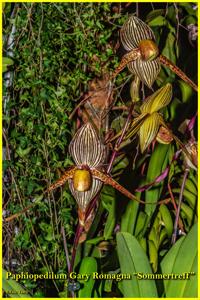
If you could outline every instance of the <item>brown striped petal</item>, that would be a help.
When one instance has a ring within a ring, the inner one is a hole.
[[[79,129],[76,133],[69,146],[69,151],[75,162],[77,166],[86,165],[90,167],[96,167],[104,163],[106,158],[106,149],[102,142],[101,141],[92,125],[88,122]]]
[[[74,187],[73,180],[70,179],[69,182],[69,186],[70,190],[76,201],[79,207],[82,211],[86,211],[87,208],[90,202],[97,194],[100,190],[102,186],[103,183],[99,180],[94,178],[92,180],[92,184],[90,190],[82,192],[75,190]]]
[[[142,113],[148,113],[150,114],[154,112],[158,111],[166,106],[170,103],[172,96],[172,85],[169,83],[168,83],[162,87],[146,99],[146,101],[141,105],[140,109]]]
[[[120,38],[124,48],[129,51],[135,49],[133,48],[138,48],[139,43],[143,40],[148,40],[146,39],[155,40],[155,37],[153,32],[150,27],[141,20],[135,16],[131,16],[125,23],[122,27],[120,31]]]
[[[130,71],[130,72],[139,77],[140,80],[150,88],[151,88],[158,75],[160,71],[161,66],[160,65],[158,57],[157,59],[156,59],[152,61],[143,61],[140,59],[138,59],[129,63],[127,65]]]
[[[139,131],[139,136],[141,152],[143,153],[146,149],[149,146],[156,136],[158,132],[160,125],[160,121],[162,117],[161,117],[159,113],[155,112],[148,116],[148,117],[143,123]]]

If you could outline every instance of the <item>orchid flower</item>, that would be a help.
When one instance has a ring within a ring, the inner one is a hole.
[[[140,135],[139,136],[139,141],[142,154],[153,141],[155,138],[159,142],[165,144],[169,144],[172,140],[176,141],[190,161],[192,161],[191,153],[190,153],[185,145],[181,142],[177,136],[173,134],[171,130],[168,127],[159,111],[165,107],[170,103],[172,96],[172,85],[168,83],[148,97],[145,102],[141,105],[140,110],[140,115],[138,116],[130,123],[129,128],[124,138],[124,140],[120,146],[120,149],[124,147],[127,143],[127,140],[131,138],[136,134]],[[116,136],[111,139],[111,141],[115,140],[119,136],[121,135],[121,130]]]
[[[129,52],[124,55],[119,66],[114,72],[112,77],[115,78],[118,73],[127,65],[129,69],[134,75],[138,76],[140,80],[150,88],[151,88],[159,73],[161,68],[161,64],[165,65],[191,86],[197,92],[197,86],[192,80],[187,77],[185,73],[181,70],[168,59],[162,55],[159,55],[159,50],[155,42],[155,37],[153,32],[150,27],[141,20],[135,16],[131,16],[122,27],[120,33],[120,37],[123,47]]]
[[[140,108],[141,114],[132,121],[124,139],[125,140],[133,137],[137,132],[139,136],[139,141],[142,154],[146,149],[157,136],[160,126],[162,125],[166,127],[164,120],[162,116],[159,112],[159,110],[165,107],[170,103],[172,96],[172,87],[169,83],[164,86],[158,90],[146,99],[146,101],[142,104]],[[120,134],[119,132],[117,136]]]
[[[69,181],[69,187],[72,194],[76,200],[78,207],[79,222],[83,227],[85,224],[85,219],[88,206],[90,202],[98,193],[101,189],[103,183],[110,185],[125,195],[129,198],[133,200],[134,199],[139,202],[144,202],[139,200],[132,194],[118,183],[110,176],[104,172],[103,167],[105,163],[106,155],[106,147],[101,141],[92,125],[88,122],[79,129],[76,133],[71,142],[69,146],[69,151],[76,165],[68,168],[65,172],[62,177],[49,187],[47,191],[49,192],[62,185]]]

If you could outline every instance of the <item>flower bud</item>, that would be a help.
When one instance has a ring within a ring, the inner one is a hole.
[[[86,169],[81,170],[77,169],[79,170],[75,170],[73,178],[73,182],[74,188],[76,191],[83,192],[90,190],[92,182],[92,178],[91,174],[89,170],[84,170]]]
[[[157,134],[156,139],[159,143],[164,144],[170,144],[172,142],[173,138],[169,130],[163,126],[161,126]]]
[[[190,141],[185,145],[187,146],[185,146],[187,150],[190,155],[190,156],[189,158],[186,154],[185,157],[185,161],[187,166],[195,170],[197,170],[198,160],[197,162],[198,156],[198,150],[196,141]]]
[[[150,61],[154,59],[158,56],[159,52],[157,45],[151,40],[145,39],[147,40],[142,40],[139,44],[138,48],[139,48],[141,56],[141,59],[145,61]]]

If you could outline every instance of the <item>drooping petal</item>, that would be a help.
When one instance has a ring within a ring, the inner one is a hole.
[[[157,59],[150,61],[143,61],[140,59],[138,59],[129,63],[127,65],[131,73],[132,73],[138,76],[142,82],[148,86],[150,88],[151,88],[158,75],[160,71],[161,66],[160,65],[158,57]]]
[[[76,166],[71,166],[73,167],[69,167],[60,178],[47,189],[47,193],[48,192],[52,191],[58,187],[59,187],[65,184],[69,179],[73,178],[76,168]]]
[[[177,75],[184,81],[189,85],[196,91],[198,91],[198,87],[185,73],[172,62],[166,57],[162,55],[160,55],[159,58],[160,62],[165,66],[169,68],[171,71]]]
[[[153,141],[157,134],[159,129],[160,123],[161,118],[162,118],[160,114],[156,112],[155,112],[148,116],[148,117],[143,123],[139,130],[139,136],[141,152],[143,153],[146,149],[151,143]]]
[[[82,165],[86,165],[90,167],[96,167],[100,165],[105,162],[106,156],[106,149],[102,142],[101,141],[92,125],[88,122],[79,129],[76,133],[69,146],[69,151],[75,162],[78,166]]]
[[[138,47],[140,41],[148,39],[152,40],[156,40],[153,32],[150,27],[141,20],[135,16],[131,16],[125,23],[122,27],[120,31],[120,38],[124,48],[129,51],[133,49]]]
[[[138,202],[145,204],[145,203],[146,202],[142,201],[135,196],[117,182],[110,176],[107,174],[103,173],[100,171],[96,169],[92,169],[91,171],[93,176],[94,177],[99,179],[106,184],[111,186],[126,196],[130,199],[132,200],[136,200]]]
[[[94,178],[92,180],[92,184],[90,190],[82,192],[75,190],[74,187],[73,180],[70,179],[69,182],[69,186],[70,190],[76,201],[80,209],[81,207],[82,211],[86,211],[87,208],[90,202],[97,194],[100,190],[102,186],[103,183],[99,180]]]
[[[166,106],[170,103],[172,96],[172,85],[169,83],[166,84],[166,85],[162,87],[146,99],[146,101],[141,105],[140,109],[142,113],[152,113],[158,111]]]

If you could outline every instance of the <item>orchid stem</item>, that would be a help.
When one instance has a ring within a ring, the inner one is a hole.
[[[64,227],[62,225],[61,230],[61,231],[63,239],[64,248],[65,252],[66,260],[67,265],[68,273],[70,272],[70,266],[69,253],[68,251],[66,239]]]
[[[171,199],[172,203],[176,213],[177,213],[177,207],[173,194],[170,184],[169,182],[168,184],[168,189]]]
[[[70,267],[69,272],[70,270],[69,274],[70,273],[73,271],[75,258],[78,245],[79,239],[84,228],[82,228],[84,227],[79,224],[81,223],[78,223],[76,231],[73,245],[72,254]]]
[[[73,273],[75,259],[78,245],[80,236],[83,231],[83,229],[84,229],[82,225],[79,224],[81,223],[78,223],[76,231],[73,245],[72,252],[71,262],[69,266],[69,275],[72,271]],[[76,298],[76,296],[74,292],[73,291],[71,292],[72,298]]]
[[[70,271],[70,262],[68,249],[67,244],[65,233],[64,227],[62,225],[61,230],[61,232],[63,239],[64,248],[65,252],[66,260],[68,272],[69,275]],[[72,290],[71,293],[72,298],[76,297],[75,296],[74,292]],[[67,291],[67,297],[68,295],[69,291],[68,293]]]
[[[181,205],[183,197],[183,194],[185,186],[186,181],[189,171],[189,170],[187,167],[186,170],[185,170],[180,192],[178,205],[177,210],[174,226],[174,231],[172,237],[172,243],[173,245],[176,241],[177,237],[177,233],[179,218]]]

